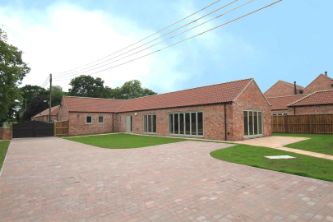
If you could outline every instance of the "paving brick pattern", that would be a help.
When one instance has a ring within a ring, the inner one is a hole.
[[[87,222],[93,221],[102,222],[132,222],[139,221],[160,222],[196,221],[200,222],[219,221],[329,221],[333,221],[333,183],[228,163],[209,157],[209,151],[229,146],[224,144],[188,141],[140,149],[118,150],[103,149],[55,138],[45,138],[43,139],[23,139],[15,140],[11,143],[0,182],[0,222],[54,221]]]

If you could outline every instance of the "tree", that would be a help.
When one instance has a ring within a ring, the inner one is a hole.
[[[86,75],[82,75],[73,79],[72,79],[70,83],[71,87],[69,90],[69,95],[71,96],[92,97],[99,98],[103,98],[107,97],[107,91],[105,87],[104,86],[104,81],[100,78],[95,78],[91,76]]]
[[[48,91],[45,89],[39,86],[35,85],[26,85],[20,88],[21,96],[22,97],[20,114],[22,120],[30,120],[32,116],[33,116],[47,108],[48,104]]]
[[[73,79],[72,79],[70,83],[71,87],[69,90],[69,95],[74,96],[104,98],[125,99],[136,98],[144,96],[157,94],[151,90],[146,88],[142,88],[140,81],[136,80],[129,81],[124,83],[121,87],[117,87],[113,89],[109,88],[108,86],[104,86],[104,81],[100,78],[95,78],[86,75],[82,75]]]
[[[24,112],[22,118],[22,120],[31,120],[31,116],[32,117],[41,112],[49,107],[48,100],[43,96],[38,96],[33,98],[32,98],[30,102]]]
[[[35,115],[39,113],[48,108],[49,96],[49,89],[45,89],[39,86],[35,85],[26,85],[20,88],[22,98],[21,102],[20,115],[22,120],[29,120]],[[52,106],[60,105],[62,97],[64,94],[61,87],[59,86],[53,86],[52,89]]]
[[[118,88],[116,88],[114,93],[115,97],[121,99],[125,99],[136,98],[149,95],[153,95],[156,94],[155,92],[151,90],[146,88],[142,88],[141,83],[141,82],[137,80],[133,80],[131,81],[125,82],[122,87]]]
[[[54,86],[53,85],[51,94],[52,98],[52,106],[55,106],[60,105],[62,98],[65,94],[62,89],[62,87],[58,86]]]
[[[26,63],[23,62],[22,57],[22,52],[18,50],[18,48],[8,43],[6,33],[0,28],[0,102],[0,124],[13,118],[11,114],[11,109],[15,104],[20,97],[20,92],[18,86],[21,82],[25,76],[30,70]]]
[[[22,100],[22,109],[25,109],[30,105],[32,100],[36,97],[44,97],[45,100],[47,97],[47,93],[46,89],[36,85],[26,85],[20,88],[20,89]]]

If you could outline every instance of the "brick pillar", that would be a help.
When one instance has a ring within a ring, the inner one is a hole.
[[[11,140],[12,138],[12,129],[10,128],[0,128],[0,139],[5,140]]]

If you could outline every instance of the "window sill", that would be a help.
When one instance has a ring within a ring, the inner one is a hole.
[[[157,133],[144,132],[144,134],[151,135],[157,135]]]
[[[195,138],[204,138],[204,136],[202,135],[192,135],[178,134],[169,134],[170,136],[179,137]]]

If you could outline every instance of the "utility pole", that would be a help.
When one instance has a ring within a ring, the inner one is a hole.
[[[50,83],[49,94],[49,121],[51,124],[51,114],[52,100],[52,94],[51,96],[52,92],[52,74],[50,74],[49,79]]]

